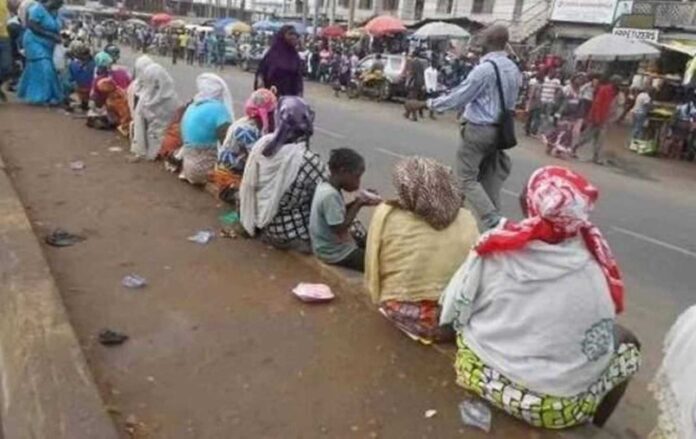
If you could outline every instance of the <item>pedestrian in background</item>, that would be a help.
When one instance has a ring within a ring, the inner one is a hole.
[[[260,62],[254,81],[254,89],[275,87],[278,96],[302,96],[303,90],[302,62],[297,51],[297,47],[299,35],[293,26],[285,25],[276,34],[270,47]]]
[[[526,106],[527,114],[527,119],[525,125],[525,134],[528,136],[537,135],[540,123],[542,109],[541,96],[542,82],[543,84],[544,78],[542,71],[537,71],[534,77],[529,81],[527,93],[527,102]]]
[[[488,229],[497,226],[501,219],[499,197],[502,185],[509,175],[511,167],[510,159],[500,146],[499,127],[503,111],[514,109],[521,83],[521,73],[516,64],[509,59],[505,50],[509,37],[508,29],[501,25],[493,25],[484,34],[483,46],[487,53],[481,58],[481,62],[471,71],[466,80],[449,94],[428,102],[428,107],[435,111],[443,111],[453,109],[464,110],[461,122],[461,131],[462,140],[458,152],[458,174],[463,184],[464,195],[479,217],[483,228]],[[501,108],[501,99],[497,84],[496,68],[499,73],[506,108]]]
[[[9,17],[9,13],[7,0],[0,0],[0,101],[6,101],[7,97],[2,89],[3,84],[9,77],[12,67],[12,53],[11,42],[7,24]]]
[[[199,66],[200,67],[204,66],[207,58],[206,49],[206,33],[200,33],[196,42],[196,54]]]
[[[591,140],[593,145],[592,156],[592,161],[596,164],[605,164],[600,157],[606,130],[614,113],[615,105],[618,94],[618,87],[621,82],[621,77],[617,75],[613,75],[606,83],[598,87],[588,115],[587,122],[588,126],[584,133],[582,141],[578,143],[576,150],[587,142]]]
[[[188,65],[193,65],[195,61],[196,55],[197,39],[195,34],[192,30],[186,39],[186,61]]]
[[[435,63],[432,59],[424,73],[425,89],[427,99],[432,99],[438,96],[440,88],[439,87],[439,82],[438,78],[439,74],[437,68],[435,67]],[[429,111],[429,116],[431,119],[435,119],[435,113],[431,108]]]
[[[554,120],[554,114],[556,113],[561,96],[562,84],[557,70],[551,70],[549,74],[544,80],[541,86],[540,96],[541,104],[541,118],[542,122],[541,127],[542,131],[548,130],[551,126],[555,125]]]

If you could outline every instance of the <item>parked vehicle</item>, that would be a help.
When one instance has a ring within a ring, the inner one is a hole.
[[[265,53],[265,48],[256,46],[250,48],[241,55],[240,60],[240,65],[243,70],[249,72],[254,72],[257,70],[260,63]]]
[[[384,77],[387,84],[381,84],[380,86],[382,89],[380,99],[387,100],[396,97],[401,97],[405,96],[405,88],[403,82],[406,65],[406,56],[395,54],[383,54],[381,60],[384,67]],[[355,73],[354,78],[359,77],[360,73],[369,70],[376,61],[376,54],[371,54],[359,61]],[[386,98],[384,95],[386,92]],[[365,89],[364,85],[362,88]]]
[[[234,39],[228,37],[226,38],[225,55],[225,61],[224,59],[225,64],[230,64],[235,65],[239,63],[241,56]]]

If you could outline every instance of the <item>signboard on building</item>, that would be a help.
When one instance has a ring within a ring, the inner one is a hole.
[[[648,29],[626,28],[618,27],[613,29],[613,34],[623,36],[629,39],[634,40],[657,42],[659,38],[659,30],[655,29]]]
[[[603,24],[612,24],[616,8],[617,0],[555,0],[553,10],[551,14],[551,20],[556,21],[582,23]]]

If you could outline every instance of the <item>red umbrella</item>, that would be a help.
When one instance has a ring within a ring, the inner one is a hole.
[[[339,25],[331,25],[324,28],[320,31],[320,36],[326,38],[340,38],[346,35],[346,31]]]
[[[385,16],[379,16],[373,19],[365,25],[365,30],[370,34],[376,36],[405,32],[406,28],[400,19],[390,16],[383,15]]]
[[[153,15],[151,19],[151,24],[154,26],[160,26],[168,23],[172,20],[172,16],[168,14],[164,13],[159,13],[154,15]]]

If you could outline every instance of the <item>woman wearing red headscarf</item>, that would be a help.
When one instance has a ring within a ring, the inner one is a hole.
[[[486,399],[508,413],[537,427],[557,429],[570,427],[591,421],[600,426],[606,422],[622,396],[632,375],[636,373],[640,363],[639,343],[631,333],[615,324],[615,317],[624,307],[624,287],[618,267],[606,241],[588,218],[598,197],[598,190],[579,174],[563,167],[549,166],[537,170],[530,179],[521,200],[526,219],[518,223],[509,222],[483,236],[466,262],[454,276],[441,298],[442,310],[440,324],[452,324],[457,332],[458,352],[455,366],[458,384]]]

